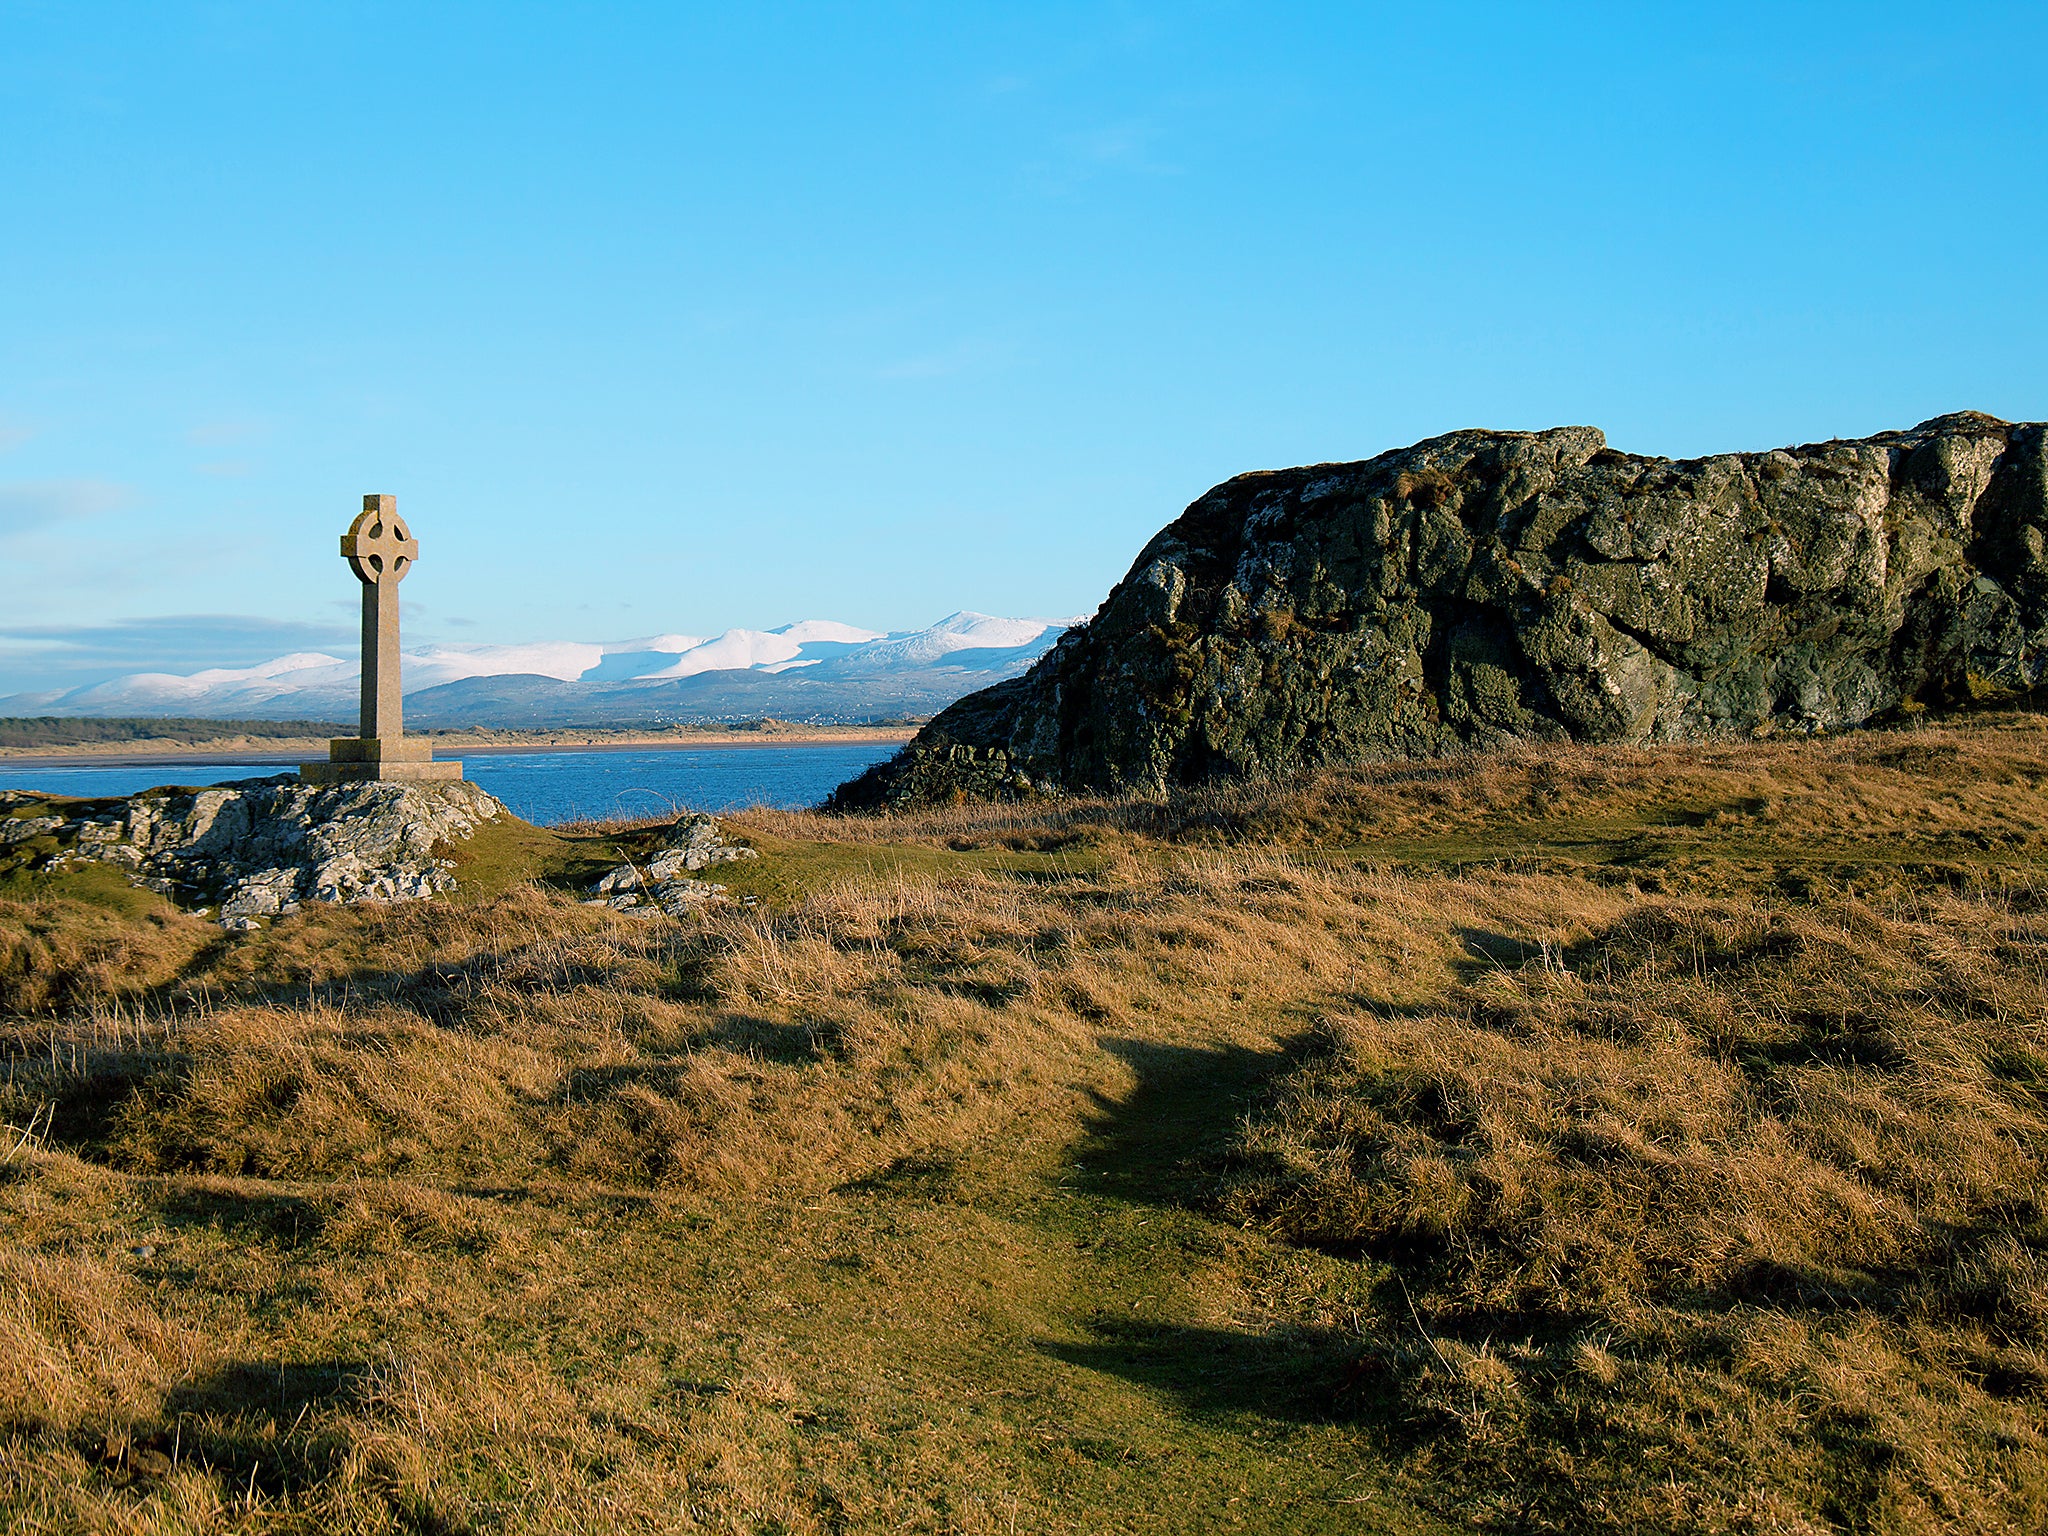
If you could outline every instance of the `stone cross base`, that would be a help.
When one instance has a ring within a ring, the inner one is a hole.
[[[335,738],[329,741],[330,761],[300,764],[300,777],[305,783],[320,785],[369,780],[420,782],[462,779],[462,764],[458,761],[434,761],[429,742],[413,738]]]

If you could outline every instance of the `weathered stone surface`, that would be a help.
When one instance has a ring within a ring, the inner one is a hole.
[[[53,843],[38,865],[54,871],[93,861],[119,868],[134,881],[191,905],[217,906],[224,926],[252,926],[257,919],[294,912],[306,901],[385,902],[419,899],[452,888],[451,864],[436,851],[470,836],[480,826],[506,813],[499,802],[470,782],[414,784],[371,781],[322,788],[283,775],[195,790],[152,790],[123,800],[95,802],[92,813],[74,817],[38,813],[48,800],[15,796],[0,806],[0,843],[11,844],[47,836]]]
[[[1680,461],[1615,453],[1595,428],[1453,433],[1369,460],[1239,476],[1203,496],[1149,544],[1092,621],[1069,632],[1027,676],[965,698],[935,719],[897,757],[836,792],[839,807],[1082,791],[1159,793],[1176,784],[1537,739],[1637,743],[1843,728],[1920,707],[2004,700],[2034,689],[2048,670],[2048,471],[2043,428],[1965,412],[1867,439]]]
[[[0,821],[0,847],[10,847],[17,842],[24,842],[35,837],[55,833],[64,826],[64,818],[57,816],[39,816],[31,814]]]
[[[715,865],[758,858],[756,849],[727,841],[713,817],[695,813],[679,820],[667,835],[663,849],[643,864],[625,863],[613,868],[592,885],[593,905],[605,905],[637,915],[685,916],[726,898],[727,887],[690,878],[692,874]]]

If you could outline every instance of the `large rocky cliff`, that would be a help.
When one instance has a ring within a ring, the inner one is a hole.
[[[1070,631],[1028,675],[967,697],[940,715],[896,757],[836,793],[842,809],[972,796],[1093,791],[1156,793],[1180,783],[1535,739],[1624,742],[1838,729],[1921,707],[2007,699],[2034,689],[2048,668],[2048,480],[2043,428],[1965,412],[1866,439],[1680,461],[1618,453],[1590,426],[1529,433],[1464,430],[1360,462],[1243,475],[1211,490],[1152,540],[1091,622]]]

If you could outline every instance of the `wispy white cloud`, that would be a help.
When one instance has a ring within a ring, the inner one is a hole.
[[[0,625],[0,694],[33,688],[69,687],[137,671],[189,672],[203,667],[249,665],[289,652],[335,650],[353,645],[358,633],[352,626],[239,615],[203,614],[124,619],[97,624]]]
[[[0,415],[0,452],[6,452],[23,445],[36,435],[38,430],[19,418]]]
[[[13,537],[118,510],[132,503],[134,496],[132,489],[119,484],[91,479],[62,479],[52,480],[0,482],[0,537]]]
[[[1059,136],[1056,155],[1028,163],[1022,168],[1025,179],[1041,193],[1061,196],[1099,177],[1116,175],[1164,177],[1183,175],[1185,167],[1159,152],[1167,133],[1157,122],[1140,118],[1108,123]]]
[[[1129,121],[1104,126],[1070,137],[1069,143],[1077,157],[1100,165],[1152,174],[1178,174],[1181,168],[1154,156],[1153,147],[1160,136],[1158,130],[1145,121]]]

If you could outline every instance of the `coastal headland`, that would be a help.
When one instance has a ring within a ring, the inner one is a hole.
[[[940,713],[902,754],[840,791],[846,807],[1075,792],[1150,793],[1219,779],[1268,777],[1389,758],[1426,759],[1524,741],[1642,743],[1830,732],[1942,708],[2012,702],[2048,682],[2048,427],[1964,411],[1860,438],[1679,460],[1619,452],[1596,427],[1452,432],[1364,460],[1240,474],[1200,497],[1147,544],[1091,621],[1073,627],[1024,675],[966,696]]]
[[[175,1512],[239,1509],[243,1528],[326,1531],[663,1529],[1009,1531],[1993,1531],[2048,1527],[2048,720],[2031,707],[2048,661],[2048,465],[2041,428],[1956,415],[1859,442],[1679,464],[1612,454],[1592,431],[1451,435],[1372,461],[1231,480],[1154,540],[1106,605],[1026,675],[964,698],[826,806],[528,823],[479,783],[265,779],[97,796],[0,790],[0,1521],[26,1529],[218,1529]],[[0,722],[19,762],[291,752],[291,725],[74,723]],[[714,730],[446,732],[421,739],[466,756],[904,740],[908,728],[752,722]]]

